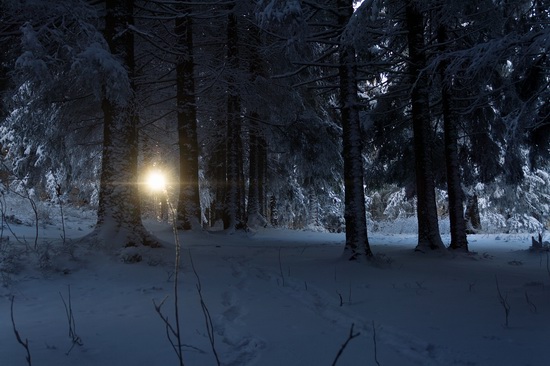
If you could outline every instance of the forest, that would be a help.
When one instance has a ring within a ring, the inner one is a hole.
[[[544,232],[549,223],[550,197],[548,163],[550,142],[549,67],[549,5],[547,0],[422,0],[207,0],[203,1],[143,0],[2,0],[0,18],[0,185],[3,196],[11,192],[35,201],[92,207],[97,213],[97,222],[90,238],[105,245],[157,245],[142,223],[144,215],[157,215],[158,209],[174,211],[178,229],[189,230],[216,226],[230,232],[265,226],[345,232],[348,257],[373,257],[367,232],[384,231],[384,222],[415,217],[418,227],[417,251],[445,248],[439,228],[442,221],[449,222],[452,250],[468,251],[467,232]],[[151,171],[163,172],[166,187],[154,201],[144,182]]]
[[[0,363],[4,366],[206,365],[229,366],[331,365],[468,366],[516,365],[547,366],[550,322],[550,91],[550,0],[0,0]]]

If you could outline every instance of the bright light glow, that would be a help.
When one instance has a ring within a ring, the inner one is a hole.
[[[150,190],[152,191],[159,192],[164,190],[166,185],[166,181],[164,175],[159,171],[151,171],[148,176],[147,181],[147,186],[148,184]]]

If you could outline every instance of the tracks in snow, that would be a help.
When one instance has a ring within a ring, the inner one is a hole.
[[[259,281],[262,285],[262,294],[270,292],[299,304],[309,312],[343,329],[355,324],[355,330],[361,332],[364,339],[363,344],[373,344],[373,320],[368,318],[368,310],[365,309],[365,316],[357,314],[359,310],[339,305],[335,298],[335,294],[330,294],[321,289],[293,276],[285,276],[283,285],[283,271],[273,262],[266,266],[259,263],[255,259],[261,255],[271,255],[267,251],[273,251],[272,258],[277,258],[274,247],[255,251],[248,256],[222,256],[223,261],[229,266],[231,275],[234,282],[221,296],[223,310],[216,320],[215,327],[228,349],[223,356],[223,365],[250,365],[260,357],[262,351],[269,346],[266,342],[250,333],[246,318],[248,310],[241,296],[255,290],[250,286],[258,286]],[[476,363],[465,359],[465,354],[425,341],[419,337],[385,325],[376,324],[376,340],[378,349],[384,349],[385,354],[396,354],[409,365],[476,365]]]

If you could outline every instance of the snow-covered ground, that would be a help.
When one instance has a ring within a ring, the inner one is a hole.
[[[529,252],[530,235],[476,235],[468,237],[472,254],[434,253],[414,253],[415,235],[388,235],[373,233],[370,238],[373,251],[380,256],[378,264],[348,262],[341,258],[344,235],[279,229],[262,229],[252,233],[195,232],[181,234],[182,264],[178,291],[184,362],[188,366],[216,365],[197,288],[197,280],[190,263],[191,255],[201,284],[202,298],[211,316],[215,347],[222,365],[331,365],[353,329],[359,335],[350,340],[338,361],[338,365],[514,365],[547,366],[550,360],[550,267],[548,253]],[[34,226],[10,223],[13,233],[4,228],[3,236],[11,238],[1,246],[2,285],[0,289],[0,366],[27,365],[25,349],[17,342],[12,326],[10,307],[13,295],[13,315],[19,335],[28,342],[33,365],[62,366],[178,365],[178,360],[166,335],[166,328],[153,306],[168,297],[161,310],[174,324],[174,238],[169,224],[147,221],[147,227],[166,244],[163,248],[141,250],[142,262],[132,264],[122,263],[120,257],[77,244],[73,257],[63,250],[59,220],[50,217],[50,224],[40,226],[38,250],[34,250]],[[90,231],[94,215],[66,209],[66,237],[78,238]],[[80,342],[73,347],[65,305],[69,299],[75,325],[73,329]],[[32,249],[24,253],[25,245],[15,240],[14,233]],[[502,301],[509,306],[508,326]]]

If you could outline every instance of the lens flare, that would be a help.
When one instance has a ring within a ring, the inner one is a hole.
[[[147,184],[150,190],[155,192],[159,192],[164,190],[166,185],[166,181],[164,176],[161,172],[157,171],[151,171],[148,176],[147,180]]]

